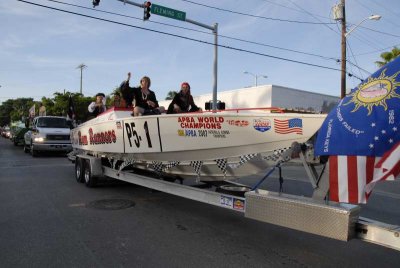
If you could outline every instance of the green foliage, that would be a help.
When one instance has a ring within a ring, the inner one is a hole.
[[[166,96],[165,100],[172,100],[175,96],[176,95],[179,93],[175,91],[169,91],[167,94],[167,98]]]
[[[391,51],[387,52],[385,52],[381,53],[380,58],[381,56],[382,61],[378,61],[374,62],[379,66],[377,67],[381,67],[393,60],[400,55],[400,49],[396,47],[394,47]]]
[[[86,121],[88,117],[88,105],[95,99],[92,97],[85,97],[79,93],[72,93],[67,91],[66,93],[55,92],[53,98],[49,98],[43,97],[39,103],[31,98],[24,98],[10,99],[3,102],[0,106],[0,126],[9,125],[11,122],[21,120],[25,117],[26,119],[29,115],[29,110],[35,103],[36,107],[35,115],[38,115],[39,105],[40,102],[46,107],[46,114],[56,116],[67,116],[68,107],[69,101],[69,96],[71,95],[73,102],[76,116],[76,120],[82,122]]]

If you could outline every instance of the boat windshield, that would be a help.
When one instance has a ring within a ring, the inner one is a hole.
[[[39,118],[38,120],[37,127],[50,128],[69,128],[69,124],[68,126],[67,121],[65,118],[52,118],[48,117],[46,118]]]

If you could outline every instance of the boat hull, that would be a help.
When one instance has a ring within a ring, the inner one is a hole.
[[[215,113],[199,113],[134,117],[130,117],[130,112],[124,111],[111,111],[81,125],[71,131],[72,147],[90,154],[103,155],[109,158],[122,160],[143,169],[152,169],[158,172],[163,172],[183,177],[201,177],[205,180],[218,180],[241,177],[247,175],[259,173],[273,163],[267,156],[282,152],[290,147],[293,142],[305,142],[314,135],[323,122],[326,115],[257,113],[245,113],[241,114],[225,112]]]

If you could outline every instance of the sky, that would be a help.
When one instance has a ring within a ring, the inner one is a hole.
[[[213,92],[214,37],[210,30],[193,24],[152,14],[149,21],[143,21],[143,9],[114,0],[101,0],[99,6],[93,9],[92,0],[25,0],[28,2],[118,22],[113,23],[55,10],[15,0],[0,0],[0,102],[21,97],[32,97],[39,101],[43,96],[51,98],[54,92],[80,92],[80,69],[76,67],[82,63],[87,66],[83,71],[83,95],[92,96],[99,92],[110,94],[125,79],[128,72],[132,72],[131,85],[138,85],[141,77],[147,75],[152,79],[151,88],[160,100],[164,100],[170,90],[178,91],[183,80],[189,82],[194,96]],[[341,56],[340,23],[333,20],[331,8],[340,0],[223,0],[219,1],[203,0],[158,0],[155,4],[186,12],[186,18],[211,26],[218,22],[218,42],[222,47],[218,47],[218,74],[217,78],[218,92],[252,86],[255,82],[254,75],[258,75],[258,85],[272,84],[336,96],[340,96],[340,65],[337,61]],[[347,71],[355,75],[347,78],[347,88],[353,88],[361,82],[355,76],[365,79],[378,68],[374,62],[380,59],[380,53],[391,50],[397,44],[400,48],[400,0],[346,0],[346,16],[349,29],[374,13],[383,16],[379,21],[366,20],[348,36],[347,56],[349,61]],[[306,64],[323,66],[331,69],[312,66]],[[251,14],[245,16],[236,13]],[[307,63],[300,64],[292,61]]]

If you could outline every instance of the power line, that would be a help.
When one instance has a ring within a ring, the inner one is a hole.
[[[338,58],[330,57],[316,54],[297,50],[275,46],[263,43],[252,41],[234,37],[218,34],[218,37],[220,37],[237,41],[268,47],[272,48],[291,52],[305,55],[317,57],[329,60],[333,60],[337,62],[340,61]],[[94,9],[78,5],[63,2],[55,0],[46,0],[48,1],[66,5],[71,6],[77,7],[93,11],[124,17],[131,18],[142,21],[144,19],[136,17],[122,14],[118,13],[110,12],[99,9]],[[171,24],[158,22],[149,20],[148,22],[162,25],[176,28],[188,30],[205,34],[213,35],[213,33],[185,27],[173,25]]]
[[[354,56],[359,56],[364,55],[371,54],[386,50],[391,49],[395,47],[400,46],[400,44],[396,44],[396,45],[391,46],[381,49],[373,51],[363,53],[357,54]]]
[[[193,1],[185,0],[181,0],[181,1],[209,8],[217,10],[231,13],[240,15],[245,16],[263,19],[268,20],[272,20],[277,21],[294,23],[307,24],[314,24],[321,25],[328,24],[332,24],[334,23],[314,22],[300,21],[294,20],[290,20],[274,18],[262,16],[254,15],[246,13],[240,12],[222,8],[217,7],[199,3]]]
[[[302,13],[306,14],[310,14],[308,13],[303,10],[290,7],[271,1],[267,0],[261,0],[267,2],[271,4],[275,5],[291,10]],[[323,18],[327,19],[331,20],[329,19],[331,18],[322,16],[314,14],[313,14],[314,16]]]
[[[388,33],[373,29],[363,26],[358,26],[361,28],[365,29],[378,33],[394,37],[400,37],[400,35],[396,35],[394,34]]]
[[[16,0],[18,1],[37,6],[62,12],[80,16],[111,23],[129,27],[138,29],[152,32],[174,37],[196,42],[210,45],[215,46],[215,44],[213,43],[188,37],[152,29],[142,27],[128,24],[119,22],[97,17],[79,13],[52,7],[31,2],[23,0]],[[336,68],[311,63],[275,56],[271,55],[253,51],[251,51],[239,48],[232,47],[224,45],[218,44],[217,46],[228,49],[247,53],[271,58],[300,64],[319,68],[337,71],[342,71]],[[354,75],[347,72],[350,75]]]
[[[318,21],[322,22],[321,21],[321,20],[316,17],[311,13],[304,9],[300,6],[297,5],[297,4],[290,0],[287,0],[291,3],[311,16]],[[340,32],[336,32],[335,30],[328,26],[328,24],[321,24],[337,34],[341,35],[340,34]],[[331,24],[338,24],[336,23],[328,23]]]

